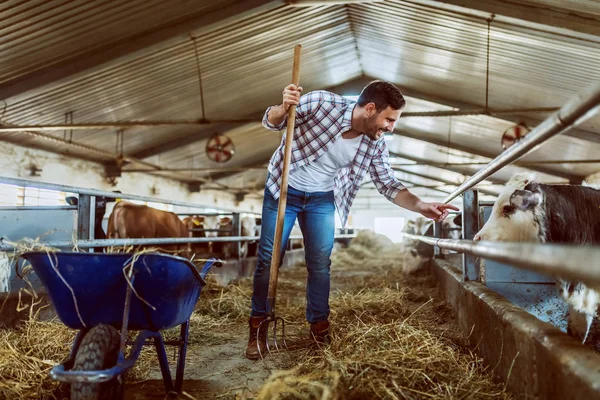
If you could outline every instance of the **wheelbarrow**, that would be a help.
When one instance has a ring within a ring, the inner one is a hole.
[[[119,399],[123,397],[124,373],[134,366],[144,345],[154,345],[161,370],[166,392],[181,392],[183,383],[190,317],[199,298],[202,287],[207,283],[203,280],[213,265],[221,266],[221,260],[210,259],[204,265],[200,273],[190,261],[180,257],[155,253],[143,253],[136,255],[125,253],[110,254],[69,252],[42,252],[26,252],[21,257],[27,259],[45,287],[59,319],[68,327],[79,330],[69,355],[63,363],[54,367],[50,373],[52,379],[71,384],[71,400]],[[173,382],[164,344],[178,346],[178,354],[175,383]],[[179,339],[167,343],[160,332],[180,325]],[[140,331],[133,342],[127,342],[128,330]],[[125,344],[133,344],[129,355],[125,357]]]

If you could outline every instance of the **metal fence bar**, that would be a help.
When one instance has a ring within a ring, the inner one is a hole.
[[[81,195],[78,202],[77,225],[77,239],[89,239],[90,237],[91,228],[90,223],[92,219],[91,216],[91,196],[87,195]]]
[[[242,236],[241,225],[240,214],[238,213],[234,213],[232,217],[232,231],[231,229],[232,235],[233,235],[241,237]],[[237,241],[233,247],[234,249],[233,254],[234,252],[233,257],[239,259],[241,254],[241,241]]]
[[[201,243],[214,242],[234,242],[255,241],[261,238],[258,236],[231,236],[233,237],[193,238],[188,237],[176,238],[159,238],[129,239],[108,239],[86,240],[80,240],[75,243],[71,241],[57,241],[39,242],[39,246],[58,247],[73,247],[76,245],[80,248],[103,247],[119,246],[140,245],[173,244]],[[3,243],[0,238],[0,251],[13,251],[15,247],[7,243]],[[356,234],[347,234],[343,235],[336,235],[335,239],[346,239],[356,237]],[[290,239],[303,239],[301,235],[290,236]]]
[[[558,111],[551,115],[521,140],[512,146],[495,158],[488,164],[468,179],[447,197],[443,203],[447,203],[467,190],[471,188],[505,166],[515,161],[545,141],[556,135],[564,132],[570,128],[576,121],[600,103],[600,81],[589,88],[577,98],[570,101],[566,104]]]
[[[593,285],[600,288],[600,268],[598,268],[598,260],[600,260],[600,247],[567,245],[497,242],[441,239],[404,233],[405,237],[423,242],[434,246],[496,261],[524,269],[531,270]]]
[[[43,189],[86,195],[99,196],[112,198],[116,198],[166,204],[170,204],[176,206],[195,208],[215,208],[214,206],[183,202],[174,200],[128,194],[118,193],[107,191],[57,184],[17,178],[5,177],[0,177],[0,183],[26,187],[33,187]],[[224,212],[209,215],[225,215],[225,213],[240,212],[221,207],[217,207]],[[193,216],[198,214],[189,214]]]
[[[191,228],[193,229],[188,229],[188,231],[193,232],[223,232],[232,233],[232,229],[209,229]]]
[[[437,238],[442,238],[443,234],[443,231],[442,222],[435,222],[434,220],[433,227],[433,236]],[[443,253],[441,252],[439,247],[435,246],[434,249],[434,257],[437,258],[443,259],[444,257]]]
[[[479,229],[479,217],[478,194],[477,190],[469,190],[464,193],[463,200],[463,212],[462,235],[464,240],[472,240]],[[467,254],[462,254],[463,278],[466,281],[480,281],[480,266],[477,257]]]

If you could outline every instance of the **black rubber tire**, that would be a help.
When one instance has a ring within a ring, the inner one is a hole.
[[[85,371],[90,371],[107,369],[116,365],[117,361],[120,342],[120,336],[118,332],[114,327],[106,325],[99,325],[91,329],[85,336],[77,352],[72,370]],[[119,400],[123,398],[123,377],[120,376],[107,382],[97,384],[91,383],[75,383],[71,385],[71,400]]]

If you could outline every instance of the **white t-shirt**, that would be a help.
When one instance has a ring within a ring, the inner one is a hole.
[[[350,166],[356,154],[363,136],[359,135],[358,137],[350,139],[338,138],[327,152],[313,162],[300,168],[290,171],[289,181],[289,185],[297,190],[310,193],[315,192],[326,192],[334,189],[334,179],[340,169]]]

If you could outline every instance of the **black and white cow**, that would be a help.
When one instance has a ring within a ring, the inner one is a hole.
[[[403,242],[404,249],[403,270],[406,274],[417,270],[432,260],[434,254],[434,250],[433,246],[417,240],[409,239],[404,239]],[[419,217],[415,220],[408,220],[402,232],[418,235],[429,236],[433,236],[433,220],[422,217]],[[442,238],[453,239],[461,239],[462,233],[458,230],[454,229],[462,226],[462,214],[448,217],[442,222],[443,233],[442,231]]]
[[[489,219],[480,231],[475,235],[475,240],[554,243],[585,245],[600,245],[600,190],[590,187],[575,185],[551,185],[536,183],[532,174],[516,174],[506,185],[505,190],[498,196]],[[600,296],[598,292],[589,288],[583,284],[557,280],[562,295],[569,305],[568,333],[581,339],[583,343],[600,350],[600,327],[598,317]],[[581,314],[577,313],[581,313],[585,316],[584,329],[579,328]]]

